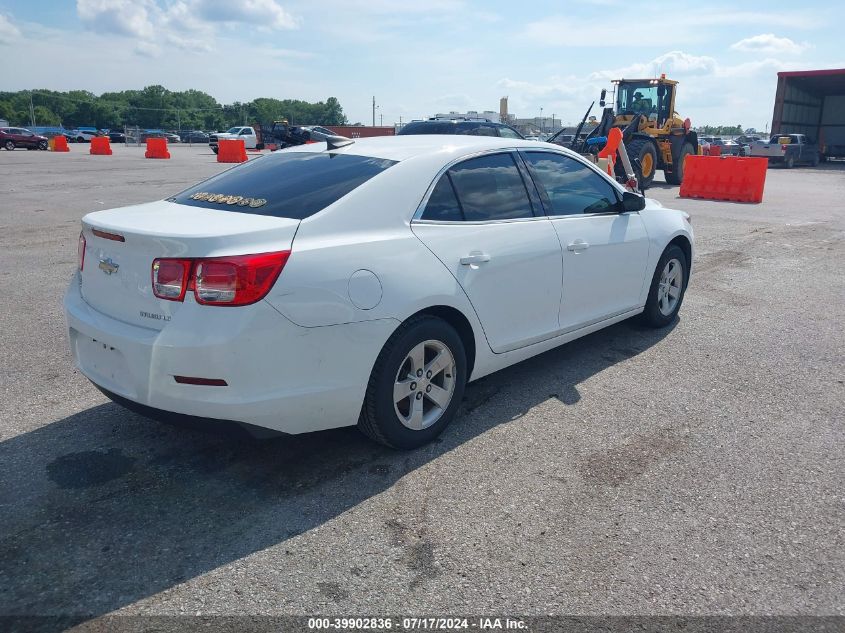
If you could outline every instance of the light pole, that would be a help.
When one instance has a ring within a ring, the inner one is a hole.
[[[543,107],[540,107],[541,130],[541,132],[545,132],[545,129],[543,117]]]

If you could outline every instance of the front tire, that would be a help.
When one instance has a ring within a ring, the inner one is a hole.
[[[363,433],[375,441],[397,449],[414,449],[431,441],[443,432],[455,416],[462,400],[467,376],[466,352],[462,340],[453,327],[441,319],[430,315],[421,315],[404,322],[389,339],[378,356],[368,384],[358,426]]]
[[[647,188],[652,184],[657,169],[658,161],[657,152],[654,143],[646,139],[635,139],[625,146],[632,164],[637,159],[640,168],[635,168],[636,175],[639,185],[643,190]]]
[[[665,172],[667,182],[674,185],[680,185],[683,181],[685,165],[685,161],[688,156],[696,154],[695,153],[692,143],[685,142],[682,146],[672,172]]]
[[[641,316],[642,322],[648,326],[658,328],[667,326],[675,319],[683,301],[689,275],[689,265],[684,251],[678,245],[672,244],[666,248],[657,264],[653,277],[644,311]]]

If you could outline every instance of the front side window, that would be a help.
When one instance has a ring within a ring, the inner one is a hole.
[[[323,152],[276,152],[242,164],[209,179],[176,195],[168,200],[181,204],[220,210],[295,219],[304,219],[324,209],[393,165],[395,161],[371,157]]]
[[[612,185],[587,166],[572,158],[559,154],[547,152],[525,152],[523,155],[530,168],[544,202],[550,208],[550,215],[567,215],[618,212],[618,198]]]
[[[467,221],[484,221],[534,217],[533,209],[520,173],[510,153],[486,155],[467,160],[449,169],[448,174],[463,213],[463,219]]]

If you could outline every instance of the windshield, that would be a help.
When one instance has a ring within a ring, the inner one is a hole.
[[[617,112],[621,114],[632,115],[640,114],[653,121],[663,122],[670,116],[669,109],[672,85],[653,84],[649,81],[629,82],[619,84],[617,88]]]
[[[237,134],[240,132],[241,128],[242,127],[232,127],[234,128],[230,128],[226,133],[231,134]]]

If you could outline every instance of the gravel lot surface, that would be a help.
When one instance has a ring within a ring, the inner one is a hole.
[[[402,454],[374,445],[351,429],[263,441],[234,439],[174,428],[136,416],[109,402],[71,366],[60,300],[75,266],[79,220],[86,212],[162,198],[225,168],[205,147],[171,147],[172,160],[144,160],[142,148],[117,147],[112,157],[87,155],[87,146],[72,145],[70,154],[0,151],[0,377],[0,614],[233,614],[845,614],[845,545],[843,539],[845,360],[845,163],[769,171],[764,204],[749,205],[678,199],[676,187],[659,184],[648,195],[692,214],[697,240],[694,273],[678,323],[663,331],[645,330],[627,321],[471,384],[459,419],[436,444]]]

